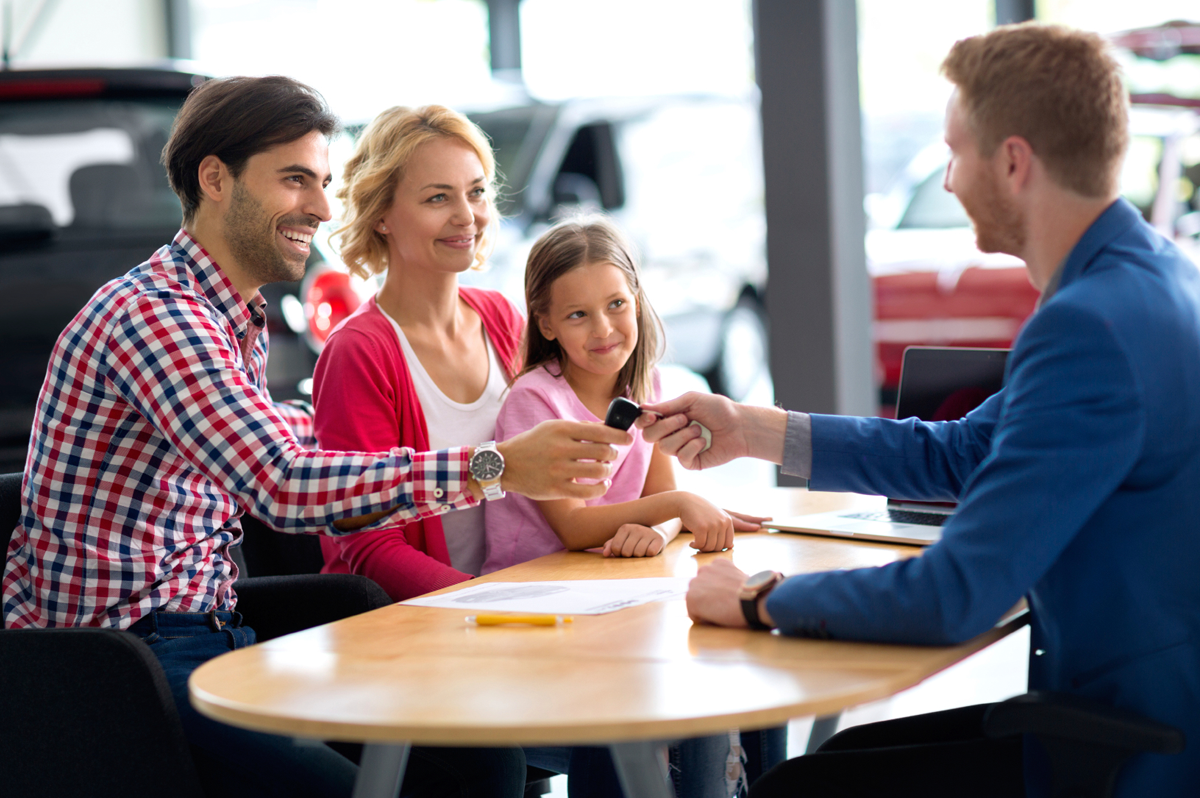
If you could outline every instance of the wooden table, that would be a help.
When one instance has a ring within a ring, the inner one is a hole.
[[[940,648],[810,640],[691,624],[682,601],[649,604],[601,616],[576,616],[573,624],[556,627],[476,627],[465,622],[463,611],[396,605],[223,655],[197,669],[189,683],[192,702],[201,713],[236,726],[306,738],[368,742],[355,795],[395,795],[410,743],[437,745],[558,745],[611,743],[629,795],[669,796],[670,787],[655,751],[661,741],[721,732],[731,728],[764,728],[809,715],[825,716],[902,691],[1003,637],[1022,623],[1015,619],[962,645]],[[726,556],[748,573],[770,568],[790,573],[882,565],[918,553],[917,548],[776,533],[739,534],[733,551],[703,555],[686,546],[691,535],[681,535],[662,556],[640,560],[607,560],[595,554],[559,552],[471,582],[692,576],[699,565]],[[878,498],[809,493],[800,489],[772,489],[755,496],[754,506],[730,507],[782,514],[852,505],[878,506]]]

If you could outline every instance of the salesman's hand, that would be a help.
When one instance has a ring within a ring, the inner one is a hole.
[[[740,606],[739,592],[748,576],[735,566],[730,560],[722,558],[700,568],[695,578],[691,580],[686,598],[687,611],[693,621],[728,627],[749,627]]]
[[[560,420],[548,420],[506,441],[497,443],[497,448],[506,461],[501,483],[504,489],[541,501],[568,498],[591,499],[603,496],[609,486],[604,482],[611,474],[611,462],[618,456],[615,446],[632,444],[630,433],[594,423]],[[576,479],[595,480],[595,484],[579,483]]]
[[[685,468],[693,470],[719,465],[748,454],[738,421],[737,405],[725,397],[709,394],[690,392],[672,400],[642,407],[664,415],[661,421],[650,413],[643,413],[636,422],[642,429],[646,440],[657,443],[665,454],[676,456]],[[712,447],[701,454],[705,442],[698,427],[690,425],[690,421],[698,421],[712,432]]]
[[[781,409],[741,405],[719,395],[690,392],[675,399],[660,403],[643,405],[643,409],[654,412],[642,414],[636,421],[646,440],[656,443],[664,453],[675,456],[684,467],[690,470],[715,467],[745,455],[781,464],[787,425],[787,413]],[[712,447],[703,452],[705,442],[698,427],[691,425],[694,420],[708,428],[712,436]],[[660,413],[665,418],[659,419],[653,413]]]

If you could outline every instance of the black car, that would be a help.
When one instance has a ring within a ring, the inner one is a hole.
[[[148,259],[159,247],[169,243],[181,224],[180,203],[169,187],[160,158],[174,118],[188,94],[205,76],[157,68],[153,69],[0,70],[0,376],[0,472],[23,469],[37,397],[46,374],[49,357],[58,335],[100,286]],[[293,317],[291,327],[282,316],[286,305],[298,306],[299,283],[264,286],[270,335],[269,386],[275,399],[299,398],[301,381],[311,376],[316,354],[296,331],[304,326]]]

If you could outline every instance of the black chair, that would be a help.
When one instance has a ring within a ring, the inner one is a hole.
[[[260,577],[319,573],[324,563],[318,535],[280,533],[274,530],[253,516],[244,513],[241,519],[243,534],[241,546],[234,550],[235,557],[239,552],[249,576]]]
[[[19,473],[0,474],[0,539],[4,544],[0,552],[6,551],[8,543],[20,517],[20,491],[23,474]]]
[[[1037,738],[1050,759],[1052,776],[1051,798],[1110,798],[1120,769],[1131,756],[1140,753],[1177,754],[1183,750],[1186,742],[1183,733],[1173,727],[1147,719],[1135,713],[1069,694],[1034,691],[999,703],[991,707],[984,716],[984,733],[992,739],[1028,733]]]
[[[0,724],[9,740],[0,750],[0,779],[5,794],[27,796],[87,795],[108,798],[170,795],[204,798],[204,792],[162,668],[146,644],[129,632],[96,629],[0,630]]]
[[[153,653],[137,636],[120,630],[74,629],[0,630],[0,724],[10,741],[0,748],[0,784],[5,795],[38,796],[86,795],[95,798],[156,798],[165,792],[189,798],[205,797],[164,673]],[[261,641],[391,604],[391,600],[379,586],[364,577],[341,575],[294,575],[238,580],[239,608]],[[21,473],[0,475],[0,551],[5,551],[20,514]]]

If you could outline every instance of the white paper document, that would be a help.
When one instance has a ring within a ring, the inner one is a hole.
[[[464,588],[447,594],[411,599],[399,603],[408,605],[458,609],[476,612],[508,612],[587,615],[602,614],[655,601],[679,600],[685,598],[689,577],[529,582],[493,582]]]

